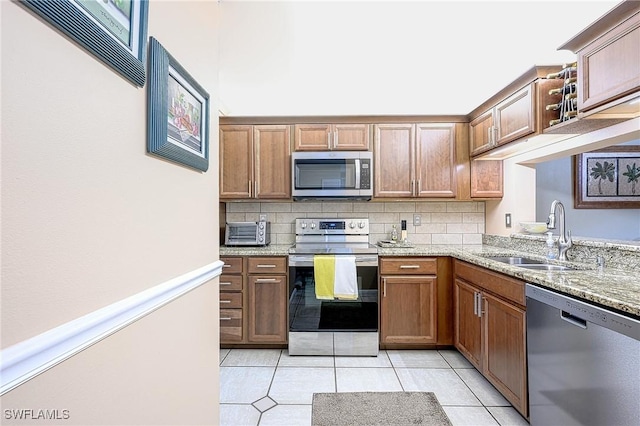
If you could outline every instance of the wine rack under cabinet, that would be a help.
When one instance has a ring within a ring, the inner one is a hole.
[[[549,121],[549,126],[553,126],[560,123],[565,122],[577,116],[577,62],[563,65],[563,69],[556,73],[548,74],[547,79],[563,79],[564,83],[560,88],[549,90],[549,95],[561,95],[561,100],[557,103],[547,105],[546,108],[549,111],[558,111],[557,118]]]

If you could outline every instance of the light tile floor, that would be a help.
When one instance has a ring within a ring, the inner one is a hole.
[[[311,426],[311,406],[313,393],[322,392],[393,391],[423,391],[434,392],[454,426],[463,425],[483,426],[488,425],[528,425],[528,423],[478,371],[457,350],[393,350],[381,351],[377,357],[311,357],[289,356],[287,350],[273,349],[220,349],[220,422],[222,426],[266,425],[289,426]]]

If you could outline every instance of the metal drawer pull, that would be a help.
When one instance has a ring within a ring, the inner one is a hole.
[[[233,319],[229,317],[221,317],[220,320],[223,321],[230,321]]]
[[[255,267],[262,268],[274,268],[278,265],[272,264],[259,264]]]
[[[232,282],[220,282],[219,284],[222,286],[228,286],[232,285]]]
[[[219,302],[222,304],[230,304],[231,302],[231,300],[220,300]]]
[[[263,278],[259,279],[256,279],[255,283],[265,283],[270,282],[268,283],[276,282],[280,282],[280,280],[275,278]]]
[[[418,269],[421,267],[418,265],[400,265],[400,269]]]
[[[223,268],[228,268],[232,266],[229,264],[225,264],[224,263]]]

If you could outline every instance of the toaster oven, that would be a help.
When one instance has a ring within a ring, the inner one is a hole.
[[[225,246],[266,246],[270,244],[270,222],[262,221],[258,221],[256,222],[227,222],[225,232]]]

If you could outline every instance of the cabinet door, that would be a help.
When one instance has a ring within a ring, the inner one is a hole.
[[[636,14],[578,52],[578,111],[586,111],[626,95],[640,90],[640,14]]]
[[[255,162],[255,183],[254,194],[261,199],[286,199],[291,197],[291,167],[290,144],[290,127],[286,125],[261,125],[254,128]]]
[[[331,126],[328,124],[299,124],[294,126],[294,151],[316,151],[329,150],[330,148]]]
[[[219,159],[220,169],[219,173],[220,199],[244,199],[251,198],[253,189],[253,176],[252,172],[253,168],[252,160],[253,144],[253,135],[252,126],[238,126],[224,125],[219,127]]]
[[[470,155],[473,156],[489,150],[492,146],[493,134],[492,136],[493,128],[493,110],[490,110],[478,117],[470,123]]]
[[[248,342],[274,343],[286,343],[287,339],[287,309],[286,305],[287,295],[287,284],[286,275],[251,275],[249,278],[249,288],[248,301],[249,307],[248,330]]]
[[[456,278],[454,282],[454,345],[478,370],[481,370],[482,350],[481,318],[476,313],[476,294],[480,293],[478,289]]]
[[[416,124],[416,158],[415,173],[417,181],[416,186],[416,196],[421,197],[455,197],[456,193],[455,154],[455,124]]]
[[[471,198],[503,198],[503,164],[502,160],[471,160]]]
[[[437,325],[436,294],[437,280],[435,276],[419,276],[382,276],[381,321],[380,327],[381,343],[424,344],[437,342]]]
[[[333,125],[332,144],[332,149],[339,150],[369,150],[370,142],[370,126],[366,124],[338,124]]]
[[[414,173],[415,153],[414,133],[415,126],[411,124],[380,124],[375,126],[374,134],[374,197],[388,197],[392,198],[413,197],[415,181]]]
[[[535,91],[535,84],[531,83],[496,106],[494,112],[496,132],[496,147],[535,132],[535,99],[534,95]]]
[[[526,417],[527,413],[526,339],[526,332],[525,311],[509,303],[488,294],[483,294],[483,310],[484,331],[483,368],[485,375],[508,400]]]

